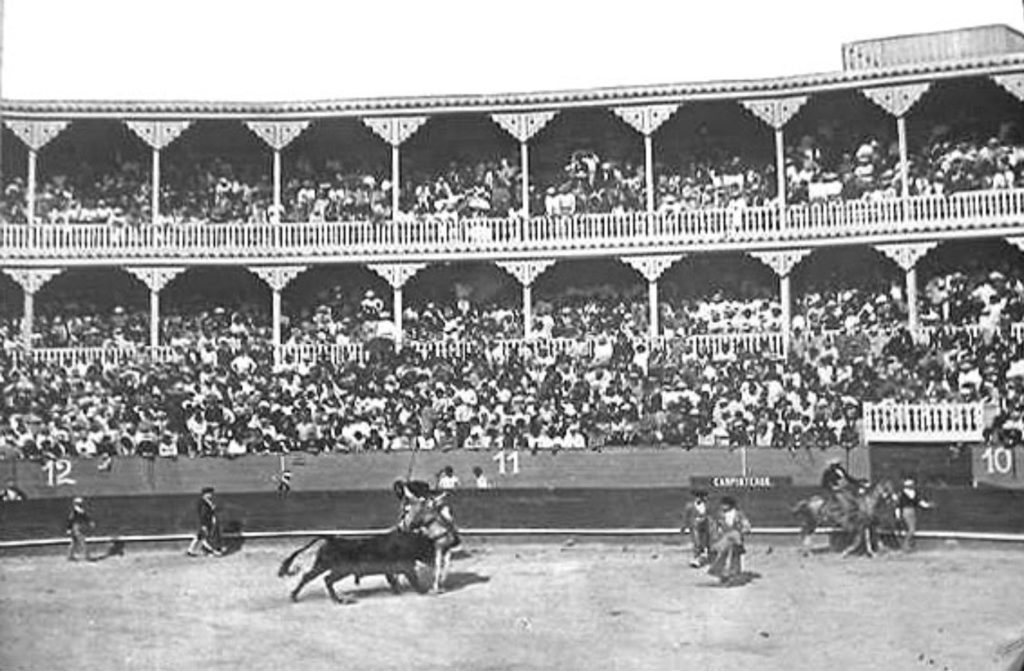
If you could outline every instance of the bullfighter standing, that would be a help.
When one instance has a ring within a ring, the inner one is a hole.
[[[747,517],[738,507],[734,498],[727,496],[722,499],[720,509],[715,521],[717,539],[711,549],[714,555],[714,559],[709,569],[709,574],[719,577],[720,581],[727,585],[736,584],[742,573],[742,555],[745,551],[745,536],[751,532],[751,525]]]
[[[707,492],[698,490],[693,492],[693,500],[687,503],[683,515],[682,533],[690,535],[693,557],[690,563],[691,567],[698,568],[707,563],[710,546],[710,520],[707,507]]]
[[[914,548],[917,528],[917,510],[931,508],[932,504],[922,498],[918,492],[915,480],[911,478],[906,478],[903,483],[903,487],[897,496],[898,500],[897,507],[897,515],[905,532],[901,542],[902,551],[909,552]]]
[[[86,535],[87,530],[95,528],[95,522],[86,510],[83,497],[77,496],[72,499],[72,507],[67,519],[66,532],[70,537],[70,544],[68,556],[68,561],[77,561],[79,550],[83,554],[86,561],[90,561]]]
[[[223,551],[220,545],[221,535],[216,505],[213,498],[214,487],[204,487],[201,492],[201,497],[197,504],[197,510],[199,525],[196,535],[187,551],[188,556],[199,556],[198,550],[202,549],[205,554],[212,554],[216,556],[223,556]]]

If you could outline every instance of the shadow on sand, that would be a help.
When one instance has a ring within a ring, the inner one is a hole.
[[[233,520],[225,523],[222,530],[222,541],[221,546],[223,551],[223,555],[227,556],[241,551],[245,543],[243,535],[244,526],[242,522],[237,520]]]
[[[349,582],[344,590],[345,595],[356,602],[369,598],[382,598],[400,596],[417,593],[404,578],[400,578],[402,590],[397,596],[386,583],[375,584],[368,588],[360,588]],[[471,572],[450,572],[447,577],[441,595],[458,591],[470,586],[490,582],[490,577]],[[422,590],[418,594],[425,595],[430,595],[429,587],[432,583],[432,574],[428,577],[421,574],[420,578]]]
[[[748,571],[743,571],[740,574],[733,576],[727,580],[717,580],[714,582],[704,583],[700,586],[709,588],[732,587],[738,587],[746,585],[762,577],[760,573]]]
[[[97,562],[104,561],[110,558],[124,556],[125,552],[125,542],[118,539],[114,539],[102,554],[94,555],[90,556],[88,561],[93,562]]]

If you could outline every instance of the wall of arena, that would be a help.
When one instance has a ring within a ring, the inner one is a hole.
[[[756,477],[753,486],[740,487],[719,478],[741,475],[741,452],[722,449],[664,450],[610,450],[600,453],[521,454],[517,464],[508,454],[460,452],[411,454],[289,455],[283,463],[293,473],[291,493],[281,497],[275,489],[283,460],[276,456],[256,456],[237,459],[117,460],[109,472],[98,471],[94,461],[75,461],[66,466],[9,461],[0,462],[0,474],[28,494],[28,501],[0,506],[0,540],[9,541],[60,536],[70,495],[86,495],[99,522],[98,535],[118,535],[187,533],[193,531],[195,499],[202,485],[216,486],[227,529],[270,532],[303,529],[369,529],[385,527],[394,522],[395,502],[389,484],[412,469],[414,477],[429,478],[445,465],[451,465],[465,486],[454,498],[460,526],[480,529],[637,528],[676,528],[687,496],[694,485],[710,488],[714,499],[727,492],[737,497],[759,527],[792,527],[796,523],[790,510],[795,502],[818,491],[817,479],[829,458],[848,459],[853,474],[893,478],[905,473],[917,473],[937,507],[924,515],[923,529],[1016,533],[1024,529],[1024,489],[971,488],[971,450],[958,452],[938,446],[880,446],[867,450],[782,451],[749,450],[746,471]],[[472,467],[481,466],[495,487],[484,491],[472,489]]]

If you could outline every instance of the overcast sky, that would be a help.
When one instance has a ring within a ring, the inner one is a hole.
[[[1023,0],[778,0],[622,0],[618,2],[551,0],[289,0],[278,2],[231,0],[1,0],[5,5],[2,93],[7,98],[294,100],[372,96],[521,91],[788,75],[841,69],[841,43],[874,37],[1000,23],[1024,30]]]

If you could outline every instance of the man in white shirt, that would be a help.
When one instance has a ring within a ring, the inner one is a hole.
[[[482,468],[478,466],[475,466],[472,471],[475,479],[475,485],[477,489],[487,489],[491,488],[491,484],[486,476],[483,472]]]
[[[448,464],[441,472],[438,477],[437,484],[437,488],[442,491],[449,491],[457,489],[459,486],[459,479],[454,473],[453,467]]]

